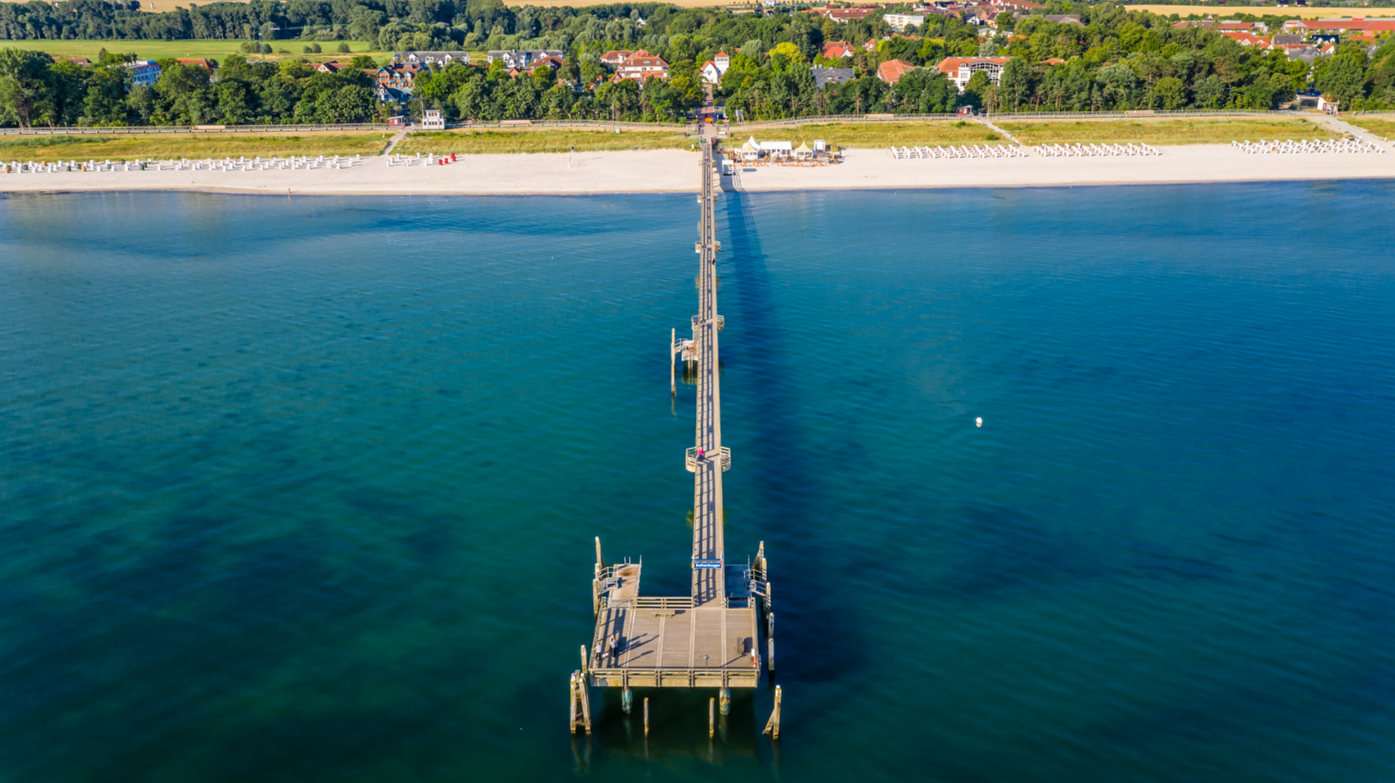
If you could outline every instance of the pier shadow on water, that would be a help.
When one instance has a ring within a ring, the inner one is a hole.
[[[774,316],[777,307],[749,194],[727,191],[723,196],[729,252],[726,263],[731,265],[736,319],[726,338],[724,355],[748,377],[746,388],[759,390],[759,397],[749,401],[757,415],[742,423],[754,453],[746,464],[761,465],[758,485],[767,509],[778,509],[778,519],[769,520],[767,538],[775,597],[778,680],[829,681],[851,673],[863,665],[861,633],[852,621],[853,613],[836,599],[827,580],[830,558],[818,541],[822,533],[815,511],[818,471],[806,456],[808,449],[795,413],[798,406],[790,387],[792,376],[785,363],[785,338]]]

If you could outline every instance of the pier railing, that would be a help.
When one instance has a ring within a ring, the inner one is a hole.
[[[702,319],[699,316],[695,315],[691,317],[691,326],[695,334],[700,327]],[[724,330],[725,322],[724,315],[720,314],[716,316],[716,326],[719,331]]]
[[[695,473],[700,460],[698,454],[699,449],[696,447],[691,447],[686,450],[685,461],[686,467],[689,472]],[[731,449],[728,447],[719,447],[722,471],[725,472],[731,469]],[[713,459],[712,455],[710,453],[703,455],[702,459]]]
[[[990,120],[1035,119],[1093,119],[1250,116],[1285,117],[1301,117],[1304,113],[1292,110],[1136,110],[1131,111],[1079,112],[1021,112],[987,113],[976,116]],[[766,120],[734,121],[729,124],[733,129],[752,130],[764,127],[785,127],[815,124],[840,123],[889,123],[912,121],[944,121],[967,118],[947,113],[936,114],[825,115]]]

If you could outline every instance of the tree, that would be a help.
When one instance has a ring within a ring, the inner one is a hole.
[[[1365,79],[1364,56],[1348,53],[1335,55],[1318,76],[1316,84],[1319,90],[1336,98],[1343,107],[1352,107],[1357,98],[1365,95]]]
[[[1221,108],[1226,103],[1228,91],[1227,85],[1219,75],[1213,74],[1197,82],[1194,87],[1195,104],[1200,108],[1213,109]]]
[[[1148,101],[1150,107],[1155,109],[1170,110],[1176,110],[1182,108],[1187,103],[1186,88],[1181,79],[1174,77],[1165,77],[1157,81],[1150,91]]]
[[[50,89],[49,67],[53,61],[47,54],[7,48],[0,50],[0,122],[15,122],[22,127],[29,127],[46,100],[51,100]]]
[[[1012,111],[1025,104],[1032,92],[1032,76],[1030,67],[1025,60],[1019,57],[1014,57],[1005,64],[999,80],[999,95],[1005,109]]]
[[[976,109],[983,107],[988,93],[991,87],[991,80],[986,71],[974,71],[966,84],[962,97],[964,104],[972,106]]]
[[[102,65],[92,69],[87,79],[87,86],[83,108],[81,124],[96,126],[118,126],[128,124],[127,89],[128,82],[127,69],[123,66]]]
[[[1133,70],[1126,65],[1120,63],[1103,67],[1098,73],[1098,79],[1103,89],[1104,98],[1118,108],[1128,108],[1132,106],[1138,80]]]
[[[937,70],[921,67],[907,70],[890,90],[896,94],[896,104],[901,111],[909,113],[932,113],[951,112],[957,107],[959,98],[955,85],[942,73]]]

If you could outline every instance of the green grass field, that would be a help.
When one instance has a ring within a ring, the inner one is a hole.
[[[1130,120],[1026,121],[997,123],[1001,127],[1027,145],[1059,143],[1146,143],[1156,145],[1204,144],[1225,143],[1235,140],[1318,139],[1336,138],[1336,134],[1324,127],[1303,119],[1208,119]]]
[[[573,147],[579,151],[606,151],[668,149],[690,149],[696,140],[671,130],[609,132],[603,129],[491,130],[417,132],[409,135],[394,149],[394,153],[421,154],[501,154],[566,152]]]
[[[1374,118],[1350,117],[1343,117],[1344,120],[1352,125],[1362,128],[1386,139],[1395,139],[1395,117]]]
[[[113,160],[199,158],[235,156],[345,155],[379,155],[392,134],[381,132],[308,132],[301,134],[170,134],[93,136],[79,135],[0,137],[0,160],[42,161],[63,160]]]
[[[791,140],[797,147],[800,142],[812,143],[815,139],[823,139],[835,146],[854,148],[882,148],[890,146],[962,145],[1008,143],[981,124],[960,120],[945,121],[842,123],[818,124],[753,130],[749,132],[734,130],[730,144],[738,145],[747,139],[737,137],[754,135],[758,140]]]
[[[201,58],[220,59],[231,54],[243,54],[240,40],[180,40],[174,41],[142,40],[0,40],[0,48],[15,48],[33,51],[41,51],[57,56],[81,56],[95,59],[99,51],[104,48],[110,53],[134,53],[139,59],[185,58]],[[305,57],[312,61],[326,61],[349,58],[357,54],[367,54],[380,61],[392,53],[371,50],[374,45],[364,41],[347,41],[353,53],[347,55],[334,51],[339,42],[319,42],[324,52],[317,54],[303,54],[300,49],[308,43],[297,40],[280,40],[267,42],[276,50],[284,49],[291,53],[266,55],[267,60]],[[259,55],[246,55],[253,60]]]

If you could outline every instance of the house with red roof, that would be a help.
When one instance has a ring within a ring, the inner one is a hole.
[[[669,79],[668,63],[661,58],[644,50],[638,50],[625,59],[621,64],[616,67],[616,80],[631,79],[642,83],[652,78]]]
[[[900,59],[894,59],[882,63],[878,66],[877,75],[879,79],[888,84],[895,84],[908,71],[916,67],[914,64]]]
[[[705,62],[700,70],[704,82],[710,84],[719,84],[722,76],[730,66],[730,57],[724,52],[719,52],[713,59]]]
[[[415,76],[421,69],[419,65],[407,64],[403,65],[382,66],[375,71],[375,78],[380,88],[396,90],[409,93],[413,90]]]
[[[954,83],[962,93],[973,74],[980,71],[986,72],[992,84],[997,84],[1001,76],[1003,66],[1012,58],[1008,57],[956,57],[946,58],[937,64],[936,68]]]
[[[835,8],[827,5],[820,13],[833,21],[839,23],[861,20],[881,10],[881,6],[875,5],[860,5],[849,8]]]
[[[1345,19],[1298,19],[1285,22],[1282,29],[1286,32],[1296,32],[1309,34],[1323,32],[1328,33],[1357,32],[1385,33],[1395,31],[1395,20],[1387,19],[1343,18]]]
[[[624,50],[613,50],[606,53],[599,58],[599,62],[607,66],[614,68],[622,64],[633,52]]]
[[[1270,42],[1263,37],[1249,32],[1241,31],[1222,31],[1222,35],[1241,44],[1243,46],[1264,49],[1270,48]]]
[[[828,59],[840,59],[844,57],[851,57],[855,51],[851,45],[844,41],[836,41],[834,42],[825,42],[822,47],[821,56]]]

